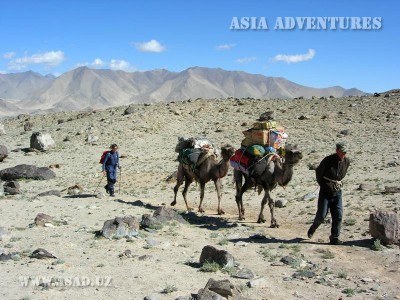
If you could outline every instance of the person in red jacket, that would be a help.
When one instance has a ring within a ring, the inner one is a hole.
[[[342,179],[345,177],[350,164],[349,158],[346,156],[348,148],[347,144],[343,142],[336,143],[336,153],[330,155],[324,158],[316,169],[316,178],[320,188],[318,200],[318,206],[314,221],[307,233],[308,237],[311,238],[317,229],[323,222],[329,211],[330,211],[332,219],[331,233],[330,238],[330,243],[335,245],[344,243],[339,239],[343,214],[342,195]]]

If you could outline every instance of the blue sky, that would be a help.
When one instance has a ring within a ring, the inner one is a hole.
[[[397,0],[385,1],[370,0],[334,1],[309,0],[255,1],[188,1],[118,1],[81,1],[15,0],[2,2],[0,20],[0,73],[7,73],[31,70],[44,74],[52,73],[57,75],[83,65],[93,68],[118,69],[129,71],[143,71],[163,68],[172,71],[179,71],[196,66],[238,70],[268,76],[283,77],[300,84],[319,88],[339,85],[349,89],[355,87],[367,92],[384,91],[400,87],[400,65],[398,57],[400,50],[400,24],[399,17],[400,5]],[[332,29],[327,24],[327,29],[301,29],[299,23],[291,30],[274,28],[279,17],[345,17],[377,17],[381,19],[379,29],[368,29],[370,24],[362,23],[366,29]],[[256,17],[257,27],[265,19],[268,29],[231,29],[235,17],[243,28],[242,17]]]

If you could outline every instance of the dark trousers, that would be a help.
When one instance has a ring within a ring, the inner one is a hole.
[[[320,190],[318,201],[318,206],[316,215],[313,223],[310,228],[310,231],[313,232],[322,224],[329,211],[330,211],[332,219],[331,235],[330,238],[331,240],[338,239],[340,234],[342,219],[343,212],[342,199],[342,195],[341,191],[337,192],[333,197],[324,192]]]
[[[112,195],[114,192],[114,186],[116,182],[117,177],[116,174],[116,170],[114,169],[110,169],[112,170],[107,170],[107,185],[105,186],[106,190],[108,190]]]

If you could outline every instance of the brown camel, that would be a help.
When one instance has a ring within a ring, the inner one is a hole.
[[[263,223],[266,221],[263,213],[265,205],[268,200],[271,216],[271,227],[279,227],[274,216],[274,200],[271,198],[270,193],[278,184],[284,188],[290,181],[293,175],[293,168],[302,158],[302,153],[295,147],[288,146],[286,149],[286,155],[284,156],[283,163],[280,160],[270,161],[261,176],[256,178],[252,176],[247,175],[239,170],[234,170],[234,178],[236,185],[236,201],[239,213],[239,220],[245,220],[244,213],[243,202],[242,198],[244,193],[250,188],[254,186],[258,187],[259,195],[263,189],[264,191],[264,196],[261,203],[261,209],[257,223]],[[246,179],[243,185],[243,176]]]
[[[224,214],[224,211],[221,209],[220,204],[222,195],[221,190],[221,179],[227,174],[229,167],[229,159],[234,153],[234,148],[229,145],[224,145],[221,149],[222,160],[218,162],[214,155],[210,156],[193,171],[186,165],[179,163],[177,174],[177,182],[174,188],[174,200],[171,204],[173,207],[176,203],[177,193],[184,180],[185,184],[182,194],[188,211],[192,210],[188,205],[186,196],[190,184],[195,180],[200,183],[200,203],[198,209],[199,212],[204,212],[202,205],[204,196],[205,184],[211,180],[214,181],[218,197],[218,214]]]

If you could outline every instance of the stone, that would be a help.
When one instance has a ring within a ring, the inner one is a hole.
[[[53,258],[57,258],[57,257],[53,255],[53,254],[42,248],[37,248],[39,249],[34,250],[31,255],[30,257],[33,258],[40,259]]]
[[[32,165],[22,164],[11,168],[7,168],[0,171],[0,179],[6,181],[10,181],[20,179],[46,180],[52,179],[56,177],[55,173],[47,167],[41,167],[39,168]]]
[[[125,110],[123,114],[124,115],[129,115],[133,113],[134,113],[135,109],[134,110],[134,106],[128,106]]]
[[[141,226],[144,228],[150,228],[148,227],[156,228],[160,226],[160,225],[164,225],[172,221],[175,221],[184,224],[188,223],[187,222],[184,218],[171,208],[163,206],[159,206],[155,211],[152,216],[148,214],[144,214],[142,217]]]
[[[284,199],[279,199],[275,201],[275,207],[280,208],[281,208],[285,207],[288,201]]]
[[[8,181],[3,184],[4,189],[4,193],[6,194],[13,195],[20,194],[20,186],[18,182],[16,181]]]
[[[308,193],[302,197],[302,200],[306,201],[310,201],[318,199],[319,191],[318,189],[317,191]]]
[[[4,125],[1,123],[0,124],[0,136],[3,135],[7,134],[6,133]]]
[[[368,183],[361,183],[358,188],[358,190],[363,191],[372,191],[376,189],[376,185]]]
[[[226,298],[221,296],[218,294],[207,289],[200,289],[198,294],[197,296],[197,300],[226,300]]]
[[[260,288],[268,286],[267,285],[267,280],[265,278],[261,277],[261,278],[254,279],[248,282],[247,284],[250,288],[254,288],[256,287]]]
[[[1,162],[6,158],[8,157],[9,152],[7,147],[3,145],[0,145],[0,162]]]
[[[50,223],[51,224],[53,223],[53,219],[52,217],[48,215],[43,213],[40,213],[35,217],[34,222],[36,226],[45,226],[46,223]]]
[[[30,148],[36,149],[40,151],[46,151],[54,147],[55,147],[55,143],[50,134],[45,132],[33,132],[30,138]]]
[[[79,195],[83,193],[83,187],[78,184],[75,185],[67,188],[67,194],[70,195]]]
[[[384,212],[380,211],[376,212],[370,214],[369,223],[369,231],[372,237],[380,240],[382,244],[386,245],[395,244],[399,244],[399,222],[397,212],[392,211],[390,212]]]
[[[86,139],[87,144],[88,143],[95,144],[98,142],[99,138],[98,136],[92,135],[88,135]]]
[[[242,268],[242,269],[237,272],[237,273],[232,276],[236,278],[247,279],[253,279],[255,277],[253,272],[250,269],[246,268]]]
[[[107,220],[104,224],[101,233],[105,238],[110,239],[114,238],[131,237],[137,236],[139,232],[139,222],[136,217],[130,216],[125,216],[123,217],[117,217],[111,220]]]
[[[214,262],[218,264],[222,267],[234,267],[235,265],[234,257],[231,254],[224,250],[219,250],[214,247],[210,245],[206,245],[202,250],[200,258],[200,264],[202,265],[207,262],[211,263]]]
[[[25,133],[27,131],[32,131],[34,124],[32,122],[28,122],[24,124],[24,129]]]
[[[385,193],[400,193],[400,187],[392,186],[385,186]]]
[[[1,227],[0,228],[0,241],[4,241],[8,240],[10,236],[9,237],[9,232],[7,228]]]

